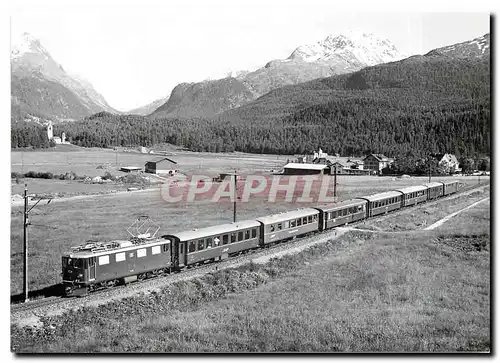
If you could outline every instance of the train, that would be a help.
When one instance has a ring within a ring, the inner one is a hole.
[[[459,186],[458,181],[445,181],[413,186],[348,200],[333,204],[314,206],[261,217],[254,219],[167,234],[157,237],[146,234],[139,235],[127,240],[87,243],[74,248],[72,252],[62,255],[62,279],[65,296],[83,296],[95,290],[133,282],[186,269],[195,266],[223,260],[256,249],[266,247],[307,235],[327,230],[413,206],[458,192]]]

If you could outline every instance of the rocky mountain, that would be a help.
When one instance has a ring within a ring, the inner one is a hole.
[[[345,33],[335,36],[330,35],[323,40],[310,45],[304,45],[296,48],[288,58],[270,61],[263,67],[251,72],[240,72],[234,77],[230,77],[220,80],[190,84],[189,88],[182,86],[175,88],[168,103],[157,110],[163,115],[182,116],[211,116],[229,109],[243,105],[265,94],[274,89],[288,85],[292,85],[318,78],[355,71],[376,64],[399,60],[403,57],[389,40],[380,39],[374,35],[355,31],[349,31]]]
[[[152,113],[157,109],[168,101],[169,97],[165,97],[156,100],[150,103],[140,107],[124,112],[122,113],[126,114],[139,115],[145,116],[148,115]]]
[[[490,58],[490,34],[488,33],[483,36],[476,38],[472,40],[436,49],[433,50],[426,54],[426,56],[444,56],[452,58]]]
[[[196,83],[183,83],[178,85],[173,89],[170,97],[167,102],[158,108],[152,115],[158,116],[193,117],[214,115],[225,110],[232,109],[249,102],[255,98],[254,95],[243,82],[237,79],[229,77],[219,80]]]
[[[29,118],[35,115],[46,119],[59,120],[74,120],[101,111],[119,113],[108,105],[103,96],[98,93],[88,81],[80,77],[70,74],[59,64],[54,60],[48,51],[44,48],[39,40],[27,33],[23,33],[18,39],[12,39],[11,58],[11,92],[13,115],[23,118]]]

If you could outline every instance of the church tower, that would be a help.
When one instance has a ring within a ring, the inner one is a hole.
[[[53,139],[53,128],[52,123],[50,120],[47,127],[47,133],[48,139],[49,141]]]

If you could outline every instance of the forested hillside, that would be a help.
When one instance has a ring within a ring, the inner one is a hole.
[[[45,128],[35,123],[31,122],[18,121],[11,123],[11,148],[23,148],[27,147],[40,148],[46,148],[50,146],[47,137],[47,133]]]
[[[354,73],[326,78],[275,90],[247,105],[224,113],[215,118],[150,118],[138,116],[123,116],[101,113],[72,124],[67,123],[57,126],[56,132],[65,131],[74,143],[82,146],[151,145],[161,142],[168,142],[198,151],[238,151],[268,153],[308,153],[319,146],[331,154],[359,155],[374,151],[393,156],[408,154],[423,155],[433,152],[449,152],[461,155],[490,154],[490,70],[489,59],[453,59],[436,56],[415,56],[402,61],[370,67]]]

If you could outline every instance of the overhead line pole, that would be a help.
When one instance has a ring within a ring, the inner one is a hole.
[[[23,271],[23,280],[24,278],[23,291],[24,301],[27,302],[29,301],[28,292],[28,229],[27,229],[29,221],[28,218],[28,205],[27,188],[27,184],[25,184],[24,197],[24,215],[23,230],[24,228],[23,243],[24,260]]]
[[[47,198],[40,198],[32,207],[28,209],[28,202],[27,185],[25,182],[24,197],[24,207],[23,230],[23,252],[24,256],[23,271],[23,292],[24,302],[29,302],[29,285],[28,278],[29,274],[28,263],[28,226],[30,225],[29,218],[29,212],[35,207],[36,207],[41,200]],[[53,198],[49,198],[47,203],[48,205]]]
[[[234,199],[233,216],[233,222],[236,223],[236,212],[237,190],[237,176],[236,171],[235,169],[234,178]]]

